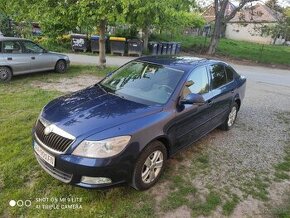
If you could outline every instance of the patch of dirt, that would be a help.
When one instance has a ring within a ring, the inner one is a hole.
[[[250,196],[248,198],[239,204],[237,206],[234,211],[231,215],[230,217],[235,218],[235,217],[244,218],[252,217],[259,218],[264,218],[266,217],[268,213],[264,213],[267,211],[265,207],[262,203],[261,201],[254,199]],[[262,212],[263,211],[265,212]]]
[[[168,212],[161,216],[161,217],[168,218],[191,218],[191,209],[184,205],[185,206],[182,206],[172,211]]]
[[[158,211],[158,208],[161,202],[168,196],[169,192],[169,182],[167,181],[163,182],[160,182],[158,183],[153,187],[149,190],[149,192],[155,200],[156,201],[156,205],[157,209],[156,211]]]
[[[284,203],[285,198],[287,198],[287,194],[289,194],[290,190],[290,181],[286,181],[272,183],[270,187],[269,188],[269,196],[270,200],[269,204],[275,207],[276,206],[278,206]]]
[[[32,87],[34,87],[46,90],[53,91],[57,91],[61,92],[66,93],[74,92],[92,85],[95,84],[103,78],[99,77],[90,75],[81,75],[83,76],[79,76],[71,78],[64,78],[57,80],[50,80],[46,82],[38,81],[33,82],[31,83]]]

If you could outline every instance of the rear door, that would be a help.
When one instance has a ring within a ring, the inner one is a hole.
[[[234,92],[235,86],[233,78],[227,78],[227,74],[225,69],[225,65],[222,63],[217,63],[209,66],[209,70],[211,77],[211,92],[212,98],[213,116],[212,125],[215,126],[220,125],[226,118],[232,103]]]
[[[30,58],[31,68],[31,72],[41,71],[50,70],[54,68],[54,64],[51,56],[49,53],[45,52],[46,51],[35,43],[30,41],[22,41],[22,43],[25,55],[29,56]]]
[[[5,62],[6,65],[11,67],[14,75],[20,74],[27,73],[30,71],[30,58],[23,53],[23,50],[21,45],[19,41],[15,40],[3,41],[2,44],[2,53],[3,51],[2,57]]]

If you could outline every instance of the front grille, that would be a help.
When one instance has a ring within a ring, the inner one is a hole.
[[[68,183],[70,182],[72,178],[72,174],[69,174],[61,171],[55,168],[52,168],[38,156],[39,155],[35,153],[36,158],[41,167],[49,174],[55,178],[63,182]]]
[[[45,127],[43,123],[39,120],[38,120],[35,127],[35,131],[36,135],[41,142],[49,148],[54,150],[58,152],[64,152],[70,146],[73,141],[72,139],[69,139],[52,132],[47,135],[44,134],[44,131]]]

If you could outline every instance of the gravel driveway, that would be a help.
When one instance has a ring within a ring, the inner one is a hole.
[[[286,191],[290,191],[290,182],[274,182],[274,165],[283,160],[285,143],[287,139],[286,124],[279,119],[279,115],[290,111],[290,72],[286,70],[278,70],[260,67],[251,67],[239,65],[234,65],[238,72],[248,77],[246,95],[238,116],[235,127],[231,130],[226,132],[217,129],[199,141],[170,160],[166,175],[183,177],[187,184],[197,188],[197,194],[193,195],[189,193],[187,203],[172,210],[164,210],[163,203],[172,191],[169,183],[165,178],[148,192],[156,200],[156,213],[162,217],[192,217],[190,206],[197,201],[204,201],[208,193],[212,191],[219,194],[223,200],[236,196],[239,200],[232,213],[231,217],[271,217],[269,205],[280,204]],[[61,89],[57,88],[59,83],[50,83],[46,86],[37,84],[35,86],[62,91],[72,91],[87,86],[89,81],[94,81],[99,78],[84,76],[64,81],[60,81]],[[224,217],[220,203],[209,216],[218,217]],[[201,169],[195,162],[202,157],[207,157],[204,162],[208,165]],[[267,194],[263,193],[264,189]]]

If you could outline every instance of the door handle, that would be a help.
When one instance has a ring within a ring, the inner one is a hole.
[[[35,57],[31,57],[32,60],[35,60]]]
[[[8,57],[7,60],[13,60],[12,57]]]
[[[213,101],[212,100],[208,100],[207,102],[209,106],[210,104],[210,107],[213,103]]]

